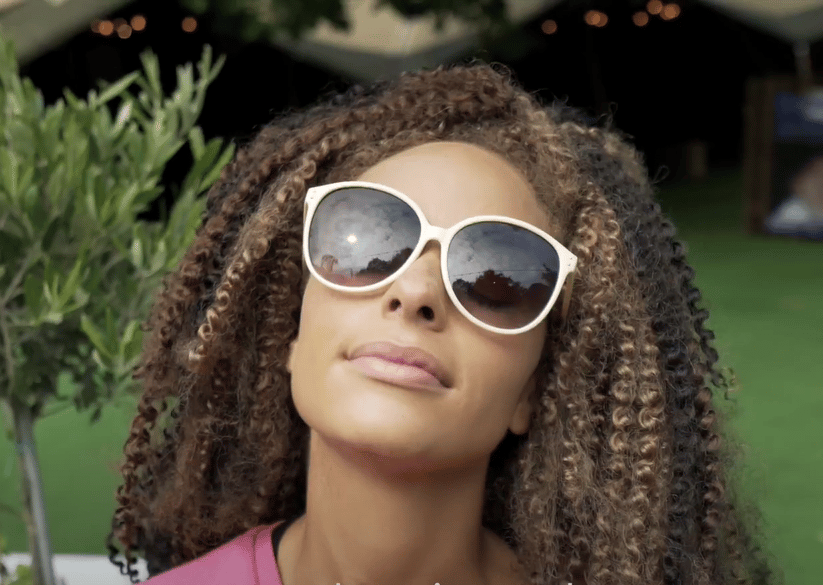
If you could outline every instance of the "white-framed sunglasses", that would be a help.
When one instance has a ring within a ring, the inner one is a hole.
[[[571,283],[564,287],[567,277],[575,271],[577,257],[546,232],[526,222],[505,216],[487,215],[467,218],[447,229],[431,225],[417,204],[406,195],[390,187],[370,182],[348,181],[309,188],[305,199],[303,241],[303,255],[311,274],[330,289],[355,294],[368,293],[389,285],[403,274],[420,255],[428,242],[434,240],[440,243],[441,274],[447,293],[456,307],[467,319],[486,330],[503,334],[519,334],[536,327],[548,314],[564,288],[561,317],[565,318],[570,299]]]

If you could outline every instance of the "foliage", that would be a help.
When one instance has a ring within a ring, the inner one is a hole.
[[[141,351],[142,335],[139,324],[144,320],[164,272],[177,264],[199,224],[206,203],[200,195],[212,184],[233,153],[217,139],[206,142],[195,122],[203,106],[206,89],[222,66],[222,59],[213,65],[210,48],[205,48],[195,76],[191,63],[177,69],[177,89],[167,98],[161,86],[158,60],[151,54],[142,55],[143,73],[136,72],[81,99],[67,91],[54,105],[46,105],[30,80],[20,78],[11,44],[0,39],[0,402],[26,406],[37,419],[46,407],[90,409],[95,420],[105,402],[134,388],[131,373]],[[165,221],[149,222],[136,219],[163,190],[161,176],[166,164],[187,142],[195,160]],[[58,395],[57,376],[69,371],[78,391],[72,395]]]
[[[2,557],[6,552],[6,541],[2,534],[0,534],[0,585],[33,585],[33,574],[30,566],[24,565],[18,565],[15,569],[14,573],[10,573],[2,561]]]
[[[183,5],[197,14],[210,14],[215,27],[224,34],[238,35],[246,41],[266,39],[283,33],[297,39],[323,21],[340,30],[347,30],[350,24],[344,0],[317,0],[310,2],[299,0],[181,0]],[[391,7],[403,16],[410,18],[430,15],[434,17],[436,26],[440,28],[450,16],[477,23],[486,31],[508,24],[505,0],[366,0],[375,2],[375,9]]]

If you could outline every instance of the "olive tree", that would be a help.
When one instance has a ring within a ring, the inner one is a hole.
[[[141,56],[143,69],[80,98],[67,91],[55,104],[47,105],[30,80],[20,78],[12,44],[0,38],[0,399],[7,433],[16,443],[21,475],[22,513],[27,524],[35,584],[54,585],[48,529],[33,429],[36,421],[57,409],[69,407],[90,412],[94,421],[107,401],[135,390],[136,382],[131,375],[141,352],[143,323],[164,274],[178,263],[201,221],[205,206],[204,192],[213,183],[233,153],[219,138],[206,142],[196,122],[204,103],[206,90],[222,66],[222,59],[214,64],[208,46],[195,70],[191,64],[177,68],[177,88],[167,96],[161,86],[158,60],[152,53]],[[170,209],[155,223],[137,218],[165,191],[160,179],[168,161],[188,143],[194,161]],[[59,375],[70,375],[73,391],[62,395],[57,383]]]

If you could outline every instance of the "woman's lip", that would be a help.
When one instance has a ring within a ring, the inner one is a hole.
[[[418,347],[397,345],[388,341],[380,341],[364,344],[358,347],[348,356],[349,361],[364,357],[373,357],[397,364],[404,364],[424,371],[434,378],[442,387],[450,387],[451,385],[449,373],[435,356]],[[386,367],[380,371],[390,370]]]
[[[379,356],[368,355],[354,358],[349,361],[353,366],[368,377],[397,385],[409,387],[422,387],[434,389],[446,389],[435,376],[422,368],[404,363],[395,362]]]

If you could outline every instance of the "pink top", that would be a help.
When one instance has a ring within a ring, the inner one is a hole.
[[[150,585],[283,585],[274,554],[272,542],[272,532],[281,522],[272,525],[256,527],[202,556],[154,577],[144,583]]]

